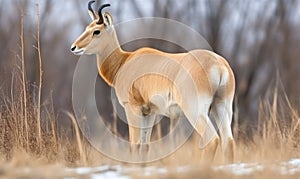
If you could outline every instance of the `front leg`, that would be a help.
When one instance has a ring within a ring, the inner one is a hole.
[[[152,130],[155,120],[155,115],[150,113],[146,115],[145,114],[145,109],[142,108],[144,107],[140,107],[140,112],[134,112],[134,108],[130,106],[126,106],[125,109],[126,114],[129,128],[129,140],[131,144],[131,151],[132,157],[138,158],[141,162],[145,162],[147,159],[147,155],[149,150],[149,146]]]

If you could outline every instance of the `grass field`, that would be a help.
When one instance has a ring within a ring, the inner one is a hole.
[[[49,108],[45,108],[48,121],[38,124],[37,109],[32,103],[28,103],[25,111],[23,99],[22,90],[18,96],[13,98],[3,97],[4,105],[1,107],[0,120],[1,129],[0,134],[0,150],[1,154],[0,173],[1,177],[6,178],[99,178],[113,177],[138,178],[144,177],[147,178],[193,178],[197,177],[206,178],[297,178],[300,176],[299,135],[299,118],[296,112],[289,104],[286,98],[278,97],[276,89],[271,103],[265,100],[261,102],[258,124],[252,136],[248,136],[243,133],[244,126],[239,126],[235,125],[233,130],[235,134],[236,144],[235,164],[224,164],[220,149],[218,150],[214,163],[209,165],[200,162],[201,151],[197,147],[199,136],[195,135],[185,144],[181,148],[171,155],[159,161],[147,164],[145,166],[130,164],[126,164],[109,159],[93,148],[89,144],[83,137],[77,127],[76,121],[71,114],[67,114],[73,122],[72,135],[64,135],[64,131],[59,131],[54,115]],[[277,108],[285,106],[284,110]],[[23,117],[25,112],[27,117]],[[283,115],[285,118],[283,123]]]

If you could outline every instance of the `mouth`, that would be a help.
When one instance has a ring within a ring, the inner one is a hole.
[[[83,55],[85,50],[83,49],[79,49],[81,50],[73,51],[73,54],[78,55]]]

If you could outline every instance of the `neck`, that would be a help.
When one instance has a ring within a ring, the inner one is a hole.
[[[98,54],[97,55],[97,60],[98,70],[100,75],[108,85],[113,86],[114,80],[119,70],[126,61],[128,59],[129,53],[125,52],[121,49],[118,41],[117,38],[113,38],[115,39],[114,41],[109,43],[109,45]]]

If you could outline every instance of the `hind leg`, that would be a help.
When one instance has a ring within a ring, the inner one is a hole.
[[[193,127],[200,136],[200,142],[199,147],[202,151],[201,160],[207,162],[212,162],[214,158],[219,142],[219,137],[212,123],[209,118],[208,113],[211,100],[209,99],[207,100],[202,100],[200,104],[198,102],[197,104],[198,108],[192,108],[189,106],[183,106],[183,111],[189,121]],[[207,103],[203,103],[203,101],[207,101]]]
[[[185,116],[186,116],[190,123],[196,131],[200,136],[200,142],[199,147],[202,151],[201,160],[207,162],[212,162],[214,159],[215,155],[219,142],[219,138],[218,134],[213,125],[208,115],[209,113],[210,106],[212,102],[212,97],[207,95],[202,95],[195,98],[188,98],[188,96],[182,105],[181,108]]]
[[[225,157],[227,163],[232,163],[234,159],[234,141],[231,128],[232,114],[232,99],[230,98],[225,99],[217,98],[216,98],[211,107],[211,111],[210,112],[211,116],[214,120],[215,124],[220,136],[222,149],[224,152]]]
[[[200,115],[199,119],[196,125],[195,124],[195,128],[198,134],[200,134],[200,142],[199,147],[201,151],[202,149],[201,159],[202,161],[207,162],[209,163],[213,161],[216,153],[217,148],[219,144],[219,137],[215,129],[208,116],[208,115],[204,114],[206,115]]]

